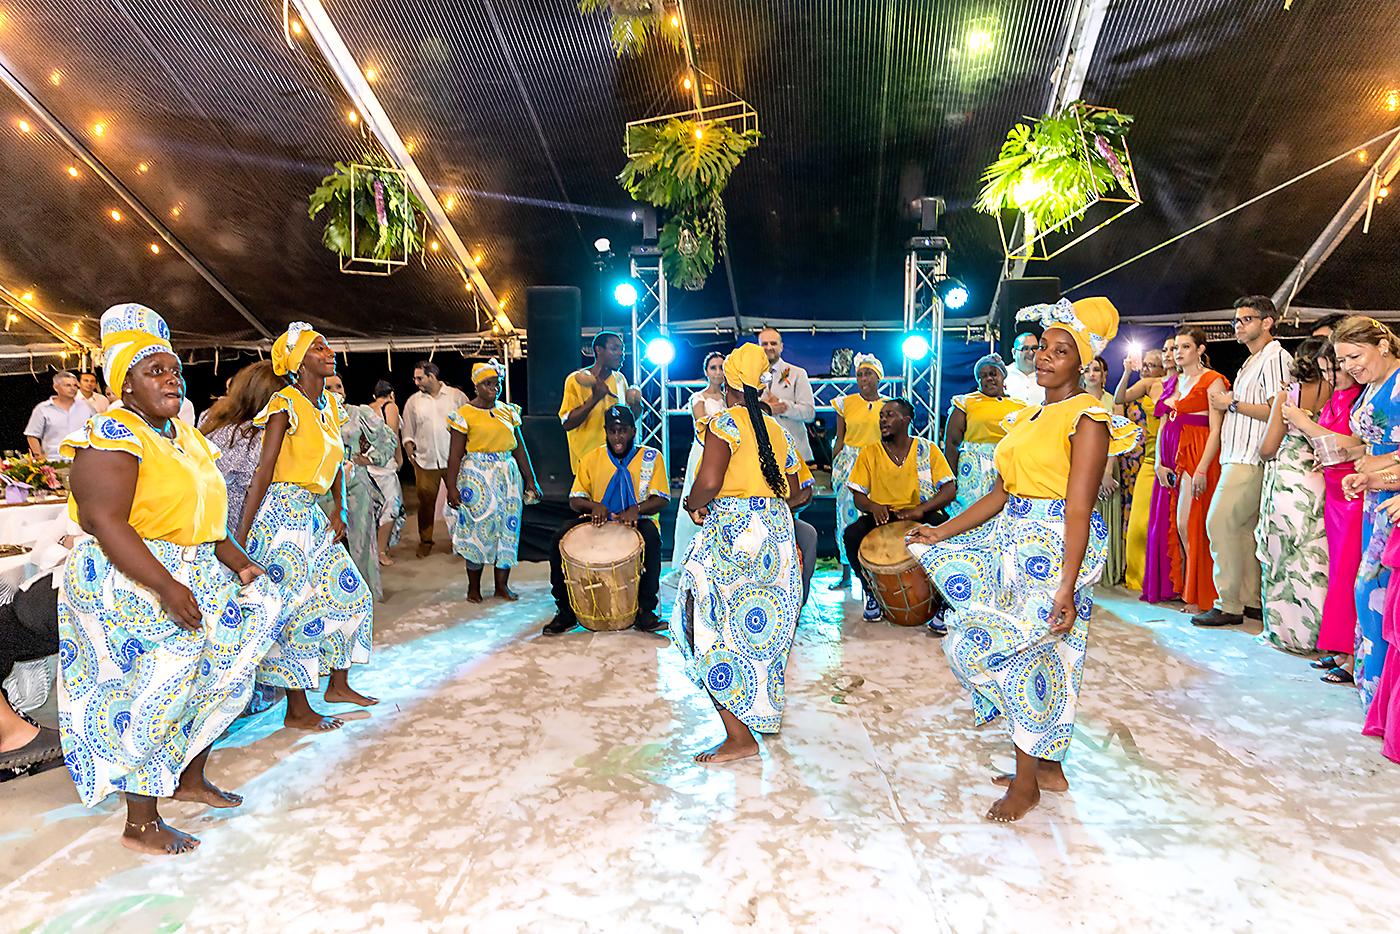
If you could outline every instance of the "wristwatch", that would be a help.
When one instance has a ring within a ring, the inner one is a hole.
[[[1232,400],[1229,404],[1227,408],[1227,412],[1234,414],[1238,414],[1238,400],[1232,398]]]

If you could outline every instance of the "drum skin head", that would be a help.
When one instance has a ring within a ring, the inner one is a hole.
[[[878,526],[865,537],[860,546],[860,557],[862,562],[870,568],[896,568],[914,561],[905,543],[905,535],[919,524],[909,520],[894,520],[883,526]]]
[[[628,557],[642,546],[641,534],[634,529],[615,522],[609,522],[601,526],[594,526],[590,523],[580,524],[569,530],[561,540],[560,549],[582,563],[590,565],[608,565]]]

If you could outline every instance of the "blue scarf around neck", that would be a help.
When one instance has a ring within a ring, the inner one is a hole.
[[[614,472],[603,495],[602,503],[612,515],[617,515],[638,504],[633,480],[629,468],[630,463],[639,451],[635,443],[625,457],[620,459],[614,455],[610,447],[604,447],[615,468]]]

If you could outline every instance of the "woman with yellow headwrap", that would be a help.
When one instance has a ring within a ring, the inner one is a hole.
[[[832,402],[837,414],[837,434],[833,447],[832,484],[836,497],[836,536],[843,576],[830,589],[840,589],[848,585],[851,579],[850,562],[845,552],[844,533],[846,528],[860,519],[862,514],[856,507],[848,483],[850,475],[860,451],[865,445],[880,443],[879,415],[884,403],[889,400],[879,392],[879,384],[884,378],[883,364],[873,354],[856,354],[852,361],[858,392],[839,397]]]
[[[242,798],[214,787],[203,774],[212,744],[246,706],[256,669],[278,631],[283,605],[278,588],[227,533],[227,498],[223,477],[214,464],[219,452],[199,431],[177,419],[185,388],[165,323],[151,308],[127,303],[109,309],[101,319],[104,373],[123,407],[95,416],[62,443],[62,455],[73,458],[69,512],[86,533],[69,556],[59,595],[59,723],[66,764],[84,804],[92,807],[114,791],[126,793],[127,815],[122,844],[141,853],[170,854],[192,851],[198,840],[163,823],[155,799],[169,796],[221,808],[238,806]]]
[[[519,596],[508,587],[510,569],[516,565],[524,495],[536,502],[541,495],[521,432],[521,412],[519,406],[498,401],[505,369],[495,359],[474,365],[471,376],[476,395],[447,418],[451,439],[446,476],[456,479],[447,485],[448,521],[454,552],[466,560],[469,586],[468,602],[482,602],[481,580],[485,564],[494,565],[495,596],[514,601]]]
[[[1015,749],[1016,773],[994,780],[1008,790],[987,812],[988,819],[1005,822],[1019,819],[1039,802],[1040,790],[1062,791],[1068,788],[1061,765],[1069,749],[1093,602],[1091,593],[1105,566],[1108,530],[1095,505],[1108,456],[1123,454],[1135,445],[1140,431],[1082,389],[1081,373],[1117,332],[1118,314],[1108,299],[1097,298],[1022,308],[1017,319],[1038,322],[1044,329],[1036,355],[1037,382],[1045,391],[1045,401],[1005,416],[1007,430],[994,455],[998,477],[990,492],[954,518],[936,527],[921,526],[909,534],[910,549],[950,604],[944,651],[957,678],[970,691],[978,725],[1005,713]]]
[[[275,373],[291,383],[275,394],[253,422],[265,429],[260,458],[249,487],[237,535],[283,590],[289,615],[258,673],[258,682],[286,688],[285,726],[311,730],[330,730],[344,725],[338,718],[323,716],[312,709],[304,692],[318,688],[321,676],[329,674],[326,702],[373,706],[378,700],[353,690],[348,683],[349,666],[369,661],[374,598],[343,544],[346,538],[345,451],[340,431],[348,419],[338,397],[326,390],[326,379],[335,373],[335,354],[321,335],[304,322],[293,322],[273,344],[271,359]],[[329,491],[333,508],[328,515],[316,501]]]
[[[725,726],[725,740],[695,757],[700,762],[722,762],[759,754],[753,732],[770,733],[780,729],[784,704],[784,672],[801,605],[801,573],[787,498],[801,487],[795,444],[779,424],[760,410],[759,387],[770,371],[767,357],[757,344],[743,344],[727,357],[724,366],[728,409],[710,419],[704,431],[704,449],[698,473],[684,507],[701,527],[684,556],[670,626],[673,641],[683,654],[691,680],[708,693]]]

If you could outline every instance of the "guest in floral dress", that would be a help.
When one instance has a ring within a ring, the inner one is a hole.
[[[1265,460],[1259,522],[1256,528],[1257,556],[1260,562],[1263,605],[1263,640],[1285,650],[1308,654],[1316,649],[1328,587],[1328,562],[1324,521],[1325,482],[1321,468],[1305,433],[1290,428],[1283,416],[1284,405],[1296,407],[1314,418],[1328,402],[1333,387],[1324,377],[1319,359],[1329,346],[1324,338],[1308,338],[1294,352],[1290,384],[1275,396],[1260,453]]]
[[[376,488],[368,467],[386,467],[392,465],[399,439],[369,407],[344,403],[344,410],[348,418],[340,428],[344,447],[345,507],[347,518],[345,544],[353,562],[376,599],[383,597],[377,537],[378,523],[374,503]],[[326,390],[345,400],[344,384],[337,374],[326,378]],[[334,508],[333,496],[327,492],[320,500],[324,512]]]
[[[263,430],[252,421],[285,382],[275,374],[269,361],[260,361],[240,369],[230,381],[226,395],[221,397],[202,415],[199,428],[220,450],[221,455],[216,463],[227,484],[229,507],[228,518],[229,526],[236,529],[241,519],[245,497],[261,451]]]

